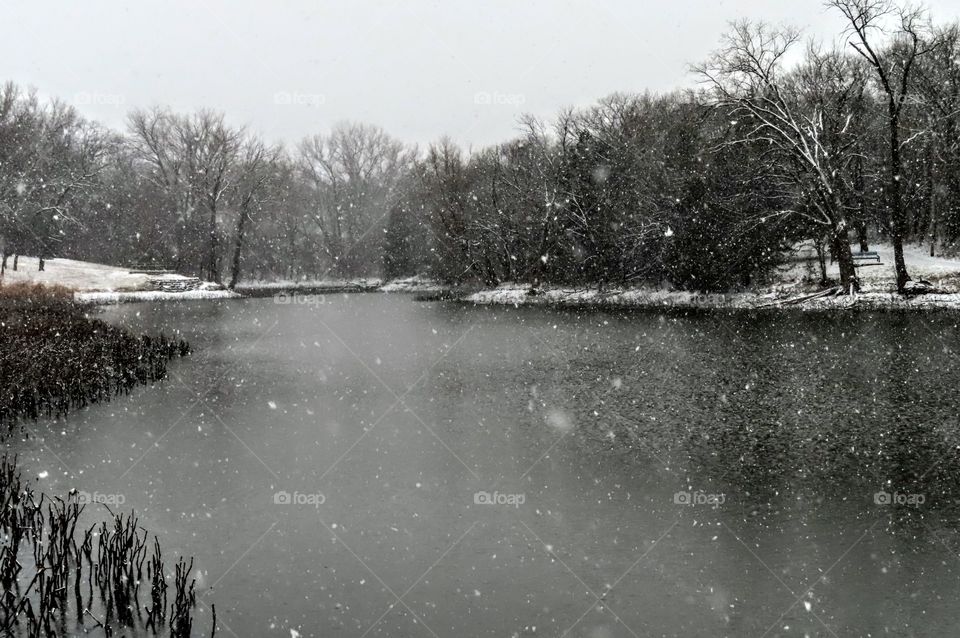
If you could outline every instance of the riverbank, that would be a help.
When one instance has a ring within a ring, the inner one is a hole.
[[[57,286],[72,290],[75,301],[101,305],[132,302],[146,302],[188,300],[214,300],[248,297],[252,298],[370,292],[436,294],[449,292],[449,287],[419,275],[385,281],[379,278],[243,281],[230,291],[219,284],[170,272],[156,273],[77,260],[56,258],[45,260],[44,270],[39,270],[39,260],[35,257],[21,256],[17,259],[18,270],[12,270],[13,260],[8,258],[8,267],[0,281],[1,285],[30,285]]]
[[[805,291],[795,287],[785,287],[764,292],[716,293],[712,294],[639,288],[612,289],[557,287],[532,288],[528,285],[505,284],[493,289],[482,290],[460,297],[458,302],[479,305],[548,306],[567,308],[626,309],[730,309],[743,310],[773,308],[794,308],[806,310],[854,309],[883,310],[960,309],[960,292],[918,294],[905,296],[866,283],[861,292],[852,295],[844,294],[836,287],[818,291]]]
[[[381,279],[366,279],[346,280],[340,279],[310,280],[292,281],[288,280],[272,281],[259,281],[239,283],[234,290],[239,296],[256,298],[289,295],[314,295],[346,293],[376,292],[383,283]]]
[[[202,300],[235,299],[244,296],[230,290],[188,290],[180,292],[156,291],[102,291],[74,292],[73,299],[78,302],[102,305],[124,303],[155,301]]]
[[[705,293],[645,287],[610,288],[557,286],[534,287],[524,282],[505,283],[493,289],[455,288],[418,275],[386,281],[376,278],[261,281],[243,282],[230,291],[215,283],[195,281],[196,289],[173,291],[157,289],[157,276],[111,266],[64,259],[47,259],[45,271],[38,271],[36,258],[21,257],[18,271],[8,270],[3,280],[7,285],[12,282],[54,284],[73,289],[75,301],[100,305],[135,302],[275,297],[282,304],[300,296],[358,293],[414,293],[416,301],[454,301],[479,305],[528,305],[607,309],[754,309],[788,307],[811,310],[847,310],[851,309],[888,310],[960,309],[960,259],[930,256],[926,248],[910,245],[904,247],[905,261],[914,281],[909,296],[895,293],[892,247],[883,243],[870,246],[880,257],[880,263],[857,268],[862,290],[853,295],[842,294],[835,285],[821,286],[819,265],[811,247],[798,246],[793,258],[774,272],[767,283],[741,292]],[[827,277],[835,281],[839,275],[837,263],[826,264]],[[192,278],[167,273],[170,285]]]
[[[843,294],[835,284],[824,286],[819,283],[819,265],[811,251],[798,246],[797,256],[774,272],[769,282],[754,289],[727,293],[702,293],[645,287],[610,288],[549,286],[536,288],[524,283],[506,283],[496,288],[476,291],[459,297],[459,301],[480,305],[532,305],[574,308],[701,309],[738,309],[793,308],[809,310],[893,310],[960,309],[960,260],[943,257],[931,257],[925,249],[917,246],[904,246],[904,255],[908,270],[914,281],[910,283],[910,295],[896,294],[892,246],[878,243],[870,248],[878,254],[881,264],[857,268],[862,290],[854,294]],[[827,264],[827,276],[835,281],[839,278],[838,264]]]
[[[211,288],[173,292],[154,290],[91,290],[74,292],[74,299],[79,302],[101,305],[150,301],[207,300],[275,297],[281,304],[297,297],[336,294],[369,293],[399,293],[444,294],[449,293],[449,287],[421,277],[412,277],[384,282],[380,279],[342,280],[324,280],[253,282],[239,284],[234,290]]]
[[[344,293],[376,292],[393,293],[439,293],[448,291],[449,287],[427,278],[419,275],[385,281],[379,278],[302,280],[298,281],[278,281],[246,282],[236,285],[235,291],[245,297],[265,297],[285,294],[296,295],[310,295]]]

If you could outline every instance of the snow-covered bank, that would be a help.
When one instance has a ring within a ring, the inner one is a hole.
[[[7,267],[2,280],[4,284],[19,283],[34,283],[48,286],[58,285],[77,291],[100,290],[137,290],[147,286],[147,275],[130,273],[128,269],[82,261],[58,258],[45,260],[44,271],[38,271],[39,261],[37,257],[20,256],[17,260],[17,270],[12,269],[14,258],[8,257]]]
[[[265,293],[317,291],[317,292],[362,291],[373,291],[378,289],[384,282],[378,278],[364,279],[331,279],[297,280],[255,281],[245,281],[238,284],[234,290],[244,295],[261,296]]]
[[[415,276],[406,278],[392,280],[378,288],[382,292],[403,292],[426,293],[436,293],[448,291],[449,287],[441,284],[433,280],[420,276]]]
[[[178,292],[150,291],[101,291],[79,292],[74,293],[74,299],[79,302],[102,304],[111,304],[146,301],[208,300],[238,298],[242,296],[232,291],[220,289],[201,289]]]
[[[390,280],[386,282],[379,278],[302,280],[296,281],[289,280],[244,282],[237,285],[236,291],[245,296],[267,296],[282,292],[308,294],[318,294],[338,292],[403,292],[422,293],[447,291],[448,287],[421,276],[414,276],[406,278]]]
[[[636,288],[599,290],[595,288],[542,288],[532,291],[529,285],[505,284],[497,288],[479,291],[462,298],[464,302],[483,305],[546,306],[574,308],[623,309],[740,309],[791,308],[813,310],[840,309],[905,310],[918,309],[960,309],[960,293],[944,293],[903,296],[867,285],[863,291],[854,295],[828,295],[815,297],[810,293],[803,293],[787,288],[761,293],[751,292],[715,294]]]
[[[908,244],[903,247],[905,261],[909,275],[916,280],[921,279],[929,281],[938,288],[960,292],[960,260],[939,256],[930,257],[928,247],[920,247],[914,244]],[[870,244],[870,250],[879,254],[881,264],[857,268],[857,275],[865,288],[870,285],[881,286],[893,286],[896,279],[894,267],[894,253],[892,245],[884,243]],[[806,261],[800,259],[787,263],[775,273],[775,280],[781,284],[798,283],[811,277],[819,277],[819,266],[812,248],[808,244],[800,248],[797,257],[806,257]],[[839,263],[827,261],[827,276],[835,280],[839,280]],[[854,253],[859,252],[859,246],[855,245],[850,247]]]
[[[960,260],[941,257],[931,257],[925,249],[912,245],[904,246],[904,256],[908,271],[915,281],[928,280],[936,293],[904,296],[895,293],[895,278],[892,247],[884,243],[870,246],[880,256],[882,265],[857,268],[857,273],[863,290],[855,295],[818,294],[819,267],[811,253],[806,261],[792,261],[774,273],[773,281],[757,290],[723,294],[713,294],[645,288],[600,289],[588,287],[549,287],[534,289],[528,284],[510,283],[464,296],[461,301],[482,305],[542,305],[562,307],[720,309],[752,309],[782,307],[805,309],[960,309]],[[838,264],[828,264],[827,276],[839,279]]]
[[[18,269],[12,271],[12,258],[8,259],[8,267],[1,280],[3,284],[40,284],[46,286],[61,286],[73,291],[76,301],[89,303],[108,304],[141,301],[160,301],[233,298],[239,296],[217,284],[174,273],[134,272],[127,268],[82,261],[56,258],[45,260],[43,272],[38,269],[39,261],[36,257],[21,256],[17,261]]]
[[[201,289],[205,290],[219,287],[211,282],[200,282],[195,278],[173,273],[156,273],[134,272],[127,268],[76,260],[55,258],[45,260],[43,272],[38,269],[39,261],[36,257],[21,256],[17,259],[18,267],[17,271],[12,270],[13,258],[8,258],[8,264],[1,283],[27,283],[62,286],[78,292],[115,292],[148,291],[156,290],[159,285],[191,282]]]
[[[704,294],[682,291],[671,291],[637,288],[600,290],[586,287],[578,288],[564,287],[531,289],[529,285],[509,283],[493,289],[482,290],[466,296],[463,301],[481,305],[539,305],[569,307],[638,307],[661,308],[665,307],[692,308],[751,307],[763,299],[760,295],[747,293],[729,294]]]
[[[240,283],[233,291],[223,289],[207,282],[202,283],[200,289],[177,292],[166,292],[157,290],[115,289],[100,290],[87,288],[75,292],[75,300],[84,302],[105,304],[141,301],[161,301],[197,299],[217,299],[247,297],[267,297],[286,294],[314,295],[357,292],[400,292],[423,293],[446,292],[448,288],[434,281],[419,276],[386,282],[378,278],[349,280],[338,279],[320,280],[253,282]]]

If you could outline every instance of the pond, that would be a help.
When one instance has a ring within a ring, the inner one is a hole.
[[[949,314],[584,313],[415,302],[407,295],[356,294],[297,298],[283,305],[264,299],[109,307],[102,316],[138,331],[179,332],[195,349],[191,356],[171,363],[168,380],[51,422],[28,425],[29,437],[8,444],[48,494],[78,488],[126,511],[134,508],[169,552],[195,555],[200,597],[198,634],[209,634],[209,604],[216,603],[221,635],[276,636],[940,636],[957,632],[956,600],[960,598],[958,432],[960,374],[957,319]]]

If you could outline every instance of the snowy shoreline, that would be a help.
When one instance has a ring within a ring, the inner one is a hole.
[[[153,290],[84,290],[74,292],[74,299],[79,302],[103,305],[151,301],[206,300],[237,299],[288,296],[303,296],[350,293],[447,293],[450,288],[431,280],[417,276],[384,282],[378,279],[362,280],[329,280],[258,282],[245,283],[237,286],[235,290],[219,289],[206,286],[202,289],[177,292],[169,292]]]
[[[478,305],[530,305],[569,308],[628,309],[740,310],[794,308],[802,310],[905,310],[960,309],[960,260],[929,257],[914,246],[904,248],[914,278],[930,280],[936,292],[906,296],[893,293],[892,249],[882,244],[875,247],[884,261],[884,266],[860,269],[862,291],[854,295],[839,295],[821,291],[810,283],[810,263],[790,262],[780,269],[765,288],[729,293],[702,293],[639,287],[600,290],[589,286],[551,286],[535,289],[529,284],[515,282],[505,283],[494,289],[467,289],[448,286],[420,275],[385,281],[378,278],[243,282],[233,291],[209,282],[199,282],[198,289],[177,291],[156,290],[148,275],[133,273],[124,268],[64,259],[49,259],[45,271],[36,271],[36,258],[21,257],[21,271],[8,271],[3,282],[59,285],[74,289],[74,299],[80,302],[105,305],[122,303],[188,300],[219,300],[289,295],[293,296],[368,292],[417,294],[417,299],[429,301],[450,300]],[[165,275],[162,279],[176,282],[186,278],[179,275]],[[830,264],[827,275],[835,278],[836,264]]]
[[[254,297],[270,296],[283,293],[308,295],[313,294],[379,292],[389,293],[398,292],[448,292],[449,287],[421,276],[413,276],[385,281],[378,278],[343,280],[338,279],[318,280],[246,282],[237,285],[236,290],[241,296]]]
[[[738,310],[779,309],[814,310],[915,310],[960,309],[960,293],[935,293],[912,296],[905,296],[864,285],[864,291],[853,295],[815,296],[817,292],[801,293],[786,288],[765,292],[703,293],[637,288],[599,290],[587,287],[540,288],[533,291],[530,285],[504,284],[496,288],[483,290],[458,298],[458,302],[479,305],[539,306],[560,308],[629,309]]]
[[[498,287],[429,300],[450,300],[458,303],[493,306],[531,306],[576,309],[619,310],[641,309],[650,310],[810,310],[960,310],[960,293],[931,293],[912,296],[903,296],[867,285],[862,292],[852,295],[818,293],[814,291],[802,292],[788,288],[762,292],[705,293],[638,288],[612,289],[601,290],[589,287],[553,287],[533,289],[530,285],[510,283]],[[314,295],[336,293],[450,293],[449,288],[430,282],[417,285],[391,282],[381,286],[360,288],[324,287],[317,284],[297,286],[274,285],[237,292],[226,290],[199,290],[179,292],[146,291],[98,292],[76,292],[73,297],[78,302],[102,305],[156,301],[244,299],[283,295]]]
[[[90,291],[74,293],[74,300],[83,303],[89,303],[106,305],[113,304],[149,301],[202,300],[212,300],[242,298],[240,294],[227,290],[202,289],[177,292],[153,291]]]

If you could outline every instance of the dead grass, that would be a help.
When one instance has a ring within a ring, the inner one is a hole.
[[[47,285],[38,283],[22,282],[16,282],[7,284],[0,284],[0,299],[21,300],[51,300],[55,299],[64,300],[68,300],[73,298],[74,290],[61,285]]]

